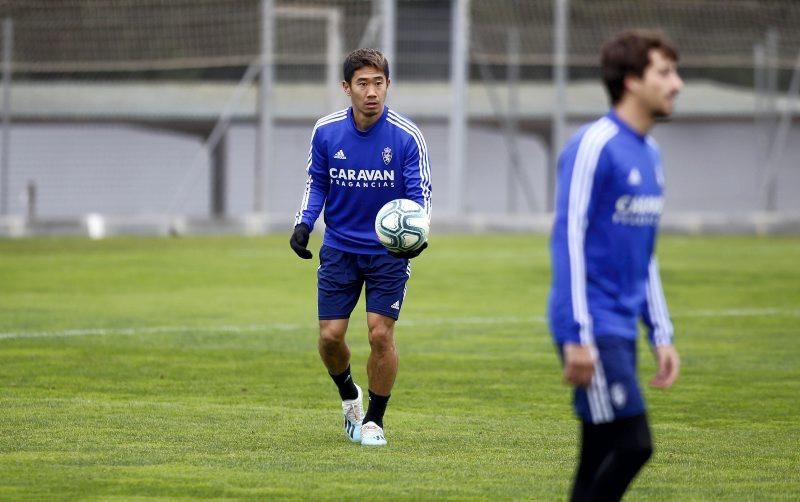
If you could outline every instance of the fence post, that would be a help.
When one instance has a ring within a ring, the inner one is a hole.
[[[452,19],[451,34],[452,44],[450,76],[452,89],[452,97],[449,124],[449,160],[450,204],[453,215],[458,215],[463,209],[464,173],[466,169],[465,160],[466,137],[467,131],[467,84],[469,80],[469,20],[470,15],[469,0],[452,0]]]
[[[269,179],[268,175],[271,162],[273,161],[274,105],[272,93],[274,73],[273,65],[274,59],[274,31],[275,25],[273,0],[261,0],[261,37],[260,76],[257,103],[258,122],[256,144],[254,183],[254,212],[259,213],[266,212],[266,183]]]
[[[11,86],[13,42],[13,21],[8,17],[3,20],[3,49],[2,72],[3,99],[2,106],[2,140],[0,156],[0,215],[7,215],[9,210],[10,176],[9,168],[10,154],[11,103]]]
[[[552,121],[552,128],[550,164],[547,171],[547,195],[546,210],[553,210],[555,205],[555,190],[558,156],[565,140],[566,128],[566,110],[567,106],[566,89],[568,81],[568,58],[569,0],[554,0],[554,33],[553,76],[554,98]]]

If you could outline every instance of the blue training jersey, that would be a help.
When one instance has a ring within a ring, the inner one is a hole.
[[[383,205],[393,199],[404,198],[413,200],[425,208],[429,218],[431,210],[431,177],[427,146],[421,132],[413,122],[385,106],[381,118],[366,131],[357,130],[351,108],[333,113],[318,120],[313,130],[307,168],[308,176],[300,209],[295,218],[295,224],[304,223],[312,229],[324,206],[324,219],[326,226],[323,244],[346,252],[362,254],[387,254],[376,235],[374,223],[376,214]]]
[[[663,208],[663,175],[658,148],[654,140],[635,131],[612,111],[604,117],[582,128],[568,143],[559,159],[557,199],[551,240],[552,284],[548,309],[551,330],[557,343],[593,344],[595,337],[614,335],[630,339],[637,338],[637,321],[641,318],[647,326],[651,343],[658,345],[672,344],[673,329],[666,306],[654,251],[658,224]]]

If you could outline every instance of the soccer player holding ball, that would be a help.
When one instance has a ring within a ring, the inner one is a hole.
[[[305,189],[289,245],[301,259],[312,259],[312,254],[307,247],[314,224],[324,208],[325,233],[319,255],[318,282],[319,352],[323,362],[338,389],[342,402],[344,432],[351,441],[370,446],[382,446],[387,444],[383,429],[383,418],[398,369],[398,359],[394,339],[394,325],[400,314],[410,273],[410,261],[427,248],[427,242],[412,251],[387,251],[375,234],[375,215],[388,201],[403,198],[412,200],[425,208],[429,218],[431,207],[431,177],[427,146],[417,125],[384,105],[390,83],[388,62],[381,52],[371,49],[358,49],[349,54],[344,61],[343,91],[350,97],[352,106],[319,119],[312,132]],[[367,363],[369,406],[364,415],[361,388],[351,379],[350,352],[345,340],[350,315],[359,298],[363,287],[365,291],[370,354]]]
[[[641,318],[647,327],[659,370],[650,385],[668,389],[678,377],[680,361],[672,342],[673,329],[667,309],[654,250],[663,201],[664,176],[658,146],[648,133],[658,118],[671,115],[674,101],[683,84],[677,72],[677,52],[659,33],[627,32],[615,36],[602,49],[602,75],[613,109],[603,117],[581,128],[565,147],[559,159],[557,197],[551,247],[553,280],[548,309],[550,327],[563,362],[564,379],[574,387],[574,406],[581,423],[580,458],[572,489],[571,500],[619,500],[652,453],[651,435],[636,372],[637,321]]]

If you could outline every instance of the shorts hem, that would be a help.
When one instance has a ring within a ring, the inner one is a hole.
[[[399,312],[392,312],[382,311],[373,309],[371,310],[367,310],[368,313],[373,313],[382,315],[393,319],[396,321],[399,319]]]
[[[350,316],[350,314],[349,314],[345,316],[339,315],[333,315],[319,316],[318,314],[318,320],[349,320]]]

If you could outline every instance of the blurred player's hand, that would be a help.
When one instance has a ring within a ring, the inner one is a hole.
[[[413,251],[405,252],[399,252],[389,251],[388,254],[396,258],[411,259],[416,257],[420,255],[428,246],[427,240],[424,244],[417,249]]]
[[[564,380],[573,386],[586,387],[590,385],[594,371],[594,359],[591,346],[571,343],[564,344]]]
[[[310,229],[306,223],[300,223],[294,227],[294,230],[289,242],[291,247],[298,256],[303,259],[311,259],[313,255],[307,248],[309,240]]]
[[[658,369],[656,376],[649,382],[652,387],[665,389],[671,387],[678,377],[680,365],[680,358],[677,351],[673,345],[662,345],[656,347],[656,354]]]

